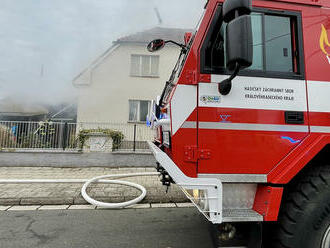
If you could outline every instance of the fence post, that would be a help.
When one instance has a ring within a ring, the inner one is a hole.
[[[138,125],[134,124],[134,132],[133,136],[134,134],[133,141],[133,150],[135,153],[136,147],[136,126]]]
[[[68,128],[68,124],[66,121],[64,125],[63,135],[62,144],[63,150],[65,150],[67,145],[67,136]]]

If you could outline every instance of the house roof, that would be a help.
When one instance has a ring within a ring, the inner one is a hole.
[[[157,27],[153,28],[122,37],[113,42],[113,45],[109,48],[102,54],[98,57],[86,68],[73,79],[73,85],[87,85],[83,83],[76,83],[76,80],[80,78],[84,73],[91,69],[96,68],[99,64],[122,44],[128,43],[133,44],[146,44],[153,40],[153,39],[157,39],[172,40],[178,43],[184,43],[184,34],[187,32],[191,32],[194,30],[189,29],[169,28]]]
[[[154,28],[135,33],[127,36],[122,37],[116,40],[114,43],[148,43],[153,40],[156,39],[172,40],[179,43],[184,43],[184,35],[186,32],[190,32],[193,30],[174,28],[154,27]]]

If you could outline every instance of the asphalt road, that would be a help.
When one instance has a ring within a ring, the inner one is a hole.
[[[162,208],[152,209],[105,210],[61,210],[39,211],[9,211],[0,213],[0,247],[13,248],[41,247],[44,248],[65,248],[69,247],[80,248],[141,248],[208,248],[213,247],[208,230],[208,222],[198,212],[195,208]]]

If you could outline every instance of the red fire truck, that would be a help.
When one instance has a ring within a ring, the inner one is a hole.
[[[330,0],[252,0],[209,0],[205,6],[205,11],[196,32],[185,34],[185,44],[178,44],[181,48],[180,57],[161,95],[154,103],[148,117],[150,124],[158,131],[155,141],[149,144],[158,162],[157,168],[162,174],[162,181],[165,186],[175,182],[203,214],[216,227],[218,247],[231,247],[330,248],[330,45],[328,35],[330,31]],[[159,39],[148,44],[148,51],[155,52],[168,43],[176,43]]]

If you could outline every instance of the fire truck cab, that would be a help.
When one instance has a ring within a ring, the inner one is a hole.
[[[179,44],[182,49],[178,62],[160,97],[154,103],[148,117],[151,125],[157,132],[155,140],[149,144],[158,162],[158,169],[163,175],[162,181],[166,186],[173,182],[180,186],[186,195],[213,224],[221,224],[219,229],[235,231],[235,224],[271,222],[270,231],[277,240],[263,247],[310,248],[330,248],[330,44],[328,36],[330,29],[330,0],[209,0],[206,5],[203,17],[195,33],[187,33],[185,37],[186,44]],[[148,45],[149,51],[155,52],[171,41],[155,40]],[[229,231],[225,237],[221,242],[227,242],[230,238]]]

